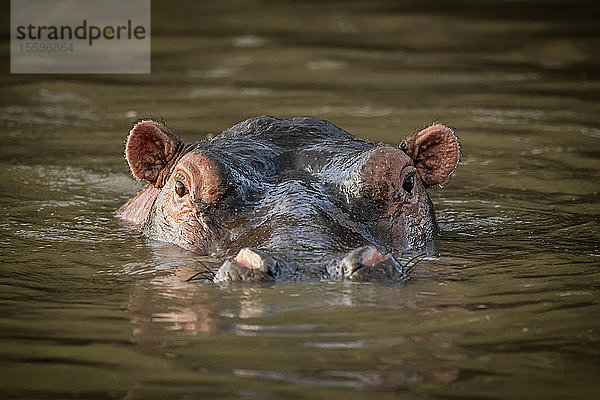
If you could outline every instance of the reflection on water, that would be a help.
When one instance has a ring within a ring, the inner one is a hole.
[[[452,293],[407,290],[407,298],[398,298],[398,288],[335,282],[306,284],[289,283],[257,287],[239,286],[220,289],[210,285],[196,285],[182,284],[183,279],[189,275],[188,267],[174,270],[169,276],[133,284],[127,307],[132,326],[132,344],[161,352],[171,359],[187,358],[190,347],[202,346],[202,358],[211,361],[202,367],[208,372],[223,372],[237,377],[320,387],[363,388],[376,386],[382,389],[392,389],[419,382],[447,383],[458,379],[458,370],[450,362],[465,359],[467,355],[441,349],[434,355],[420,354],[416,349],[441,342],[450,343],[460,337],[461,333],[407,331],[403,326],[407,319],[420,318],[419,314],[427,315],[437,308],[458,307],[465,297]],[[386,326],[373,330],[370,320],[373,306],[389,316]],[[344,363],[348,351],[357,352],[363,357],[377,360],[377,367],[369,363],[354,362]],[[206,348],[206,335],[219,335],[220,340]],[[293,369],[296,362],[304,364],[311,359],[313,364],[306,370]],[[240,351],[251,358],[243,362],[231,361]],[[353,324],[347,324],[349,315]]]
[[[269,2],[259,3],[178,2],[178,7],[154,0],[152,75],[1,75],[0,220],[0,397],[5,398],[232,398],[545,398],[593,398],[597,392],[600,295],[600,165],[598,7],[595,1],[457,1],[445,5],[432,1]],[[403,286],[325,282],[223,287],[185,281],[206,266],[213,267],[221,262],[150,240],[111,217],[113,211],[140,188],[130,177],[122,155],[124,138],[133,119],[161,116],[186,141],[209,138],[245,118],[263,113],[283,117],[314,114],[369,140],[393,143],[433,121],[453,125],[462,140],[462,164],[446,188],[431,190],[442,232],[435,255],[417,264],[412,281]]]

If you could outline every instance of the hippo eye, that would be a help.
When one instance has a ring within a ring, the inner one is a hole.
[[[175,184],[175,191],[179,197],[183,197],[186,193],[186,188],[184,184],[181,181],[177,181]]]
[[[405,191],[409,193],[411,192],[414,187],[414,177],[413,175],[409,175],[404,181],[402,186]]]

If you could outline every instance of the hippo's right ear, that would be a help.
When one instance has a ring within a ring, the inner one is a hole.
[[[181,150],[184,144],[178,137],[161,124],[150,120],[139,122],[134,126],[129,135],[127,140],[125,154],[133,176],[139,180],[145,180],[157,188],[163,187],[163,174],[169,171],[164,171],[171,161]]]

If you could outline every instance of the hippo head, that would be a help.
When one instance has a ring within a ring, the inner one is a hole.
[[[263,116],[246,120],[210,140],[185,144],[166,127],[154,121],[140,121],[130,132],[126,146],[126,157],[134,178],[148,182],[147,186],[117,211],[117,216],[141,226],[144,233],[152,238],[173,243],[197,253],[220,256],[227,259],[215,275],[214,281],[316,278],[377,279],[400,280],[404,273],[395,256],[403,252],[422,249],[431,244],[437,229],[433,207],[425,188],[445,183],[458,164],[459,144],[452,130],[442,125],[433,125],[408,138],[398,147],[372,143],[355,137],[326,121],[308,117],[284,120]]]

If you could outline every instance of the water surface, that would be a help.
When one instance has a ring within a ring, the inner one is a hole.
[[[0,260],[0,395],[4,398],[317,398],[530,399],[596,398],[600,373],[600,195],[600,47],[599,6],[593,1],[457,1],[443,8],[436,2],[266,2],[214,3],[183,1],[173,4],[155,0],[152,9],[152,75],[0,75],[0,104]],[[183,282],[209,260],[169,245],[153,242],[113,218],[111,213],[140,188],[130,176],[123,155],[123,141],[132,121],[142,117],[163,118],[185,141],[209,137],[248,117],[267,113],[283,118],[306,114],[326,119],[362,138],[396,144],[405,136],[437,120],[453,126],[462,142],[462,162],[447,188],[431,190],[442,231],[435,254],[417,266],[412,281],[402,286],[324,282],[224,287]]]

